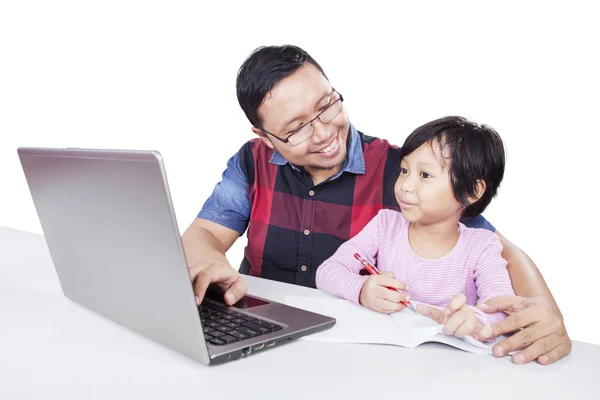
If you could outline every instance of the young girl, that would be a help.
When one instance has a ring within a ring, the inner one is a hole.
[[[514,294],[506,267],[507,263],[501,256],[502,246],[496,234],[488,230],[468,228],[460,222],[461,218],[472,218],[482,213],[496,193],[504,174],[505,158],[502,140],[492,128],[486,125],[480,126],[461,117],[446,117],[428,123],[416,129],[406,140],[401,150],[400,172],[394,190],[401,211],[381,210],[357,235],[346,242],[317,269],[316,282],[317,288],[382,313],[390,313],[404,309],[402,302],[413,300],[444,309],[444,333],[460,337],[469,335],[484,326],[500,321],[506,316],[502,313],[486,314],[474,306],[494,297]],[[354,257],[356,253],[379,269],[381,275],[363,276],[358,273],[364,266]],[[389,286],[402,291],[389,290]]]

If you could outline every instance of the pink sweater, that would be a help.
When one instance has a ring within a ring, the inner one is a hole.
[[[423,259],[412,250],[408,240],[408,223],[399,212],[391,210],[381,210],[367,225],[361,232],[340,246],[336,253],[318,267],[316,278],[316,287],[338,297],[346,299],[358,304],[360,291],[368,276],[359,276],[362,265],[352,256],[357,252],[366,260],[377,266],[380,271],[391,271],[397,279],[409,286],[408,292],[413,300],[442,308],[446,306],[455,294],[463,293],[483,324],[488,325],[502,320],[506,315],[502,313],[486,314],[473,306],[494,297],[514,294],[506,267],[506,262],[501,256],[502,246],[496,234],[484,229],[469,228],[459,223],[460,235],[456,245],[452,251],[440,259],[432,260]]]

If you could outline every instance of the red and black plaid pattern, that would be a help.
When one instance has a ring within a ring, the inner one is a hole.
[[[242,150],[240,162],[247,179],[251,213],[245,257],[240,268],[241,273],[315,288],[315,276],[317,267],[335,252],[340,245],[358,233],[382,208],[399,210],[393,191],[394,184],[398,176],[400,159],[399,150],[384,140],[368,136],[359,132],[363,149],[366,171],[363,176],[345,172],[333,181],[327,181],[315,186],[309,174],[304,171],[294,170],[290,164],[279,166],[269,162],[274,150],[269,148],[259,138],[248,142]]]

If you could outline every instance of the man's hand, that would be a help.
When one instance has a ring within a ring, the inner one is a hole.
[[[519,330],[519,331],[510,337],[496,344],[493,349],[494,355],[501,357],[512,351],[523,349],[512,355],[513,362],[517,364],[524,364],[535,359],[539,364],[549,364],[554,362],[570,353],[572,346],[571,340],[568,336],[561,314],[548,299],[541,297],[530,298],[515,296],[504,296],[491,299],[477,307],[486,313],[503,312],[510,314],[507,318],[495,324],[482,328],[474,337],[481,341]]]
[[[387,314],[393,313],[401,310],[406,307],[400,301],[410,301],[410,295],[388,289],[386,286],[402,290],[407,290],[408,286],[394,278],[393,272],[386,271],[378,275],[371,275],[368,280],[364,283],[359,296],[359,302],[364,306],[374,311]]]
[[[199,262],[193,265],[189,266],[190,277],[194,285],[194,292],[196,296],[196,301],[199,306],[202,301],[210,284],[216,284],[217,286],[224,295],[224,302],[228,305],[233,305],[242,298],[247,293],[248,289],[246,284],[242,279],[238,271],[234,270],[228,263],[214,261],[210,263],[203,262]]]

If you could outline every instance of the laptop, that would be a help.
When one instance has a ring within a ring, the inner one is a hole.
[[[164,165],[160,153],[155,151],[39,148],[20,147],[18,153],[27,182],[64,295],[79,304],[125,327],[206,365],[237,359],[281,345],[299,337],[334,327],[335,319],[289,306],[266,299],[248,295],[231,308],[223,304],[221,295],[208,293],[199,308],[196,303],[170,194]]]

